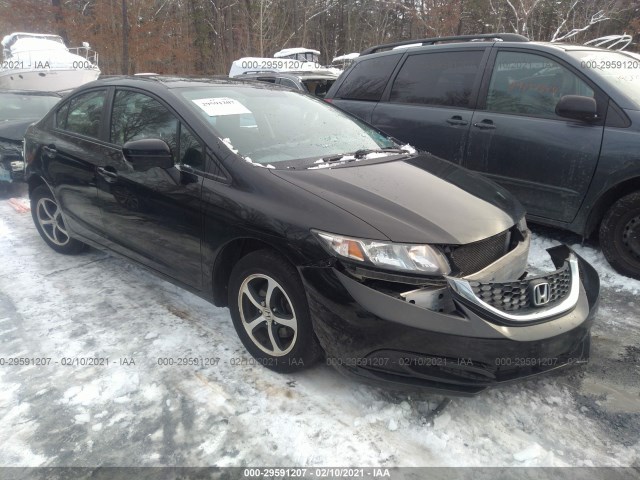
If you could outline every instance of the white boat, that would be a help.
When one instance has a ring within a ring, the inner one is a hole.
[[[98,65],[98,54],[85,43],[81,47],[67,48],[62,38],[56,35],[16,32],[4,37],[1,43],[3,48],[3,59],[0,65],[0,88],[5,89],[49,91],[58,91],[69,90],[94,80],[101,74]]]
[[[265,57],[243,57],[233,62],[229,73],[229,77],[238,77],[247,73],[254,73],[267,71],[272,72],[326,72],[338,74],[342,72],[340,69],[322,66],[319,62],[320,52],[316,50],[302,47],[295,47],[281,50],[275,53],[273,57],[269,58]]]
[[[318,63],[320,54],[320,51],[312,49],[301,47],[294,47],[280,50],[274,54],[274,58],[279,58],[309,62],[313,62]]]

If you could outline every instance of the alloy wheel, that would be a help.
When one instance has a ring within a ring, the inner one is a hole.
[[[69,243],[70,237],[68,236],[60,210],[56,202],[49,198],[44,197],[39,199],[36,208],[36,214],[38,222],[47,238],[56,245],[60,246],[64,246]]]
[[[281,285],[268,275],[260,274],[253,274],[244,279],[238,294],[238,306],[242,323],[250,339],[260,350],[274,357],[280,357],[289,353],[295,345],[297,337],[298,327],[296,315],[289,297]]]

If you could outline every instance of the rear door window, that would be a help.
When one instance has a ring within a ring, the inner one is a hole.
[[[357,100],[379,101],[390,77],[401,56],[400,54],[383,56],[360,61],[352,68],[347,77],[343,82],[335,96],[338,98]]]
[[[104,104],[106,96],[106,90],[99,90],[85,93],[77,96],[71,99],[65,125],[64,126],[65,130],[94,138],[99,138],[102,122]]]
[[[390,102],[462,108],[470,108],[471,95],[484,54],[483,49],[463,52],[444,52],[409,55],[402,66],[394,82],[390,95]]]

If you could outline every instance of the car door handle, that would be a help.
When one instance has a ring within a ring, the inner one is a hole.
[[[446,120],[447,123],[451,125],[458,126],[464,126],[468,125],[468,121],[463,120],[461,116],[456,115]]]
[[[493,120],[485,119],[480,122],[476,123],[473,124],[474,127],[481,129],[494,129],[497,127],[493,124]]]
[[[118,174],[103,167],[97,167],[97,173],[103,177],[108,183],[114,183],[118,178]]]
[[[43,147],[43,150],[46,156],[50,158],[55,158],[57,152],[56,148],[54,144],[51,144]]]

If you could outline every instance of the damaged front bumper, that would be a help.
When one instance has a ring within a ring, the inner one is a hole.
[[[369,285],[338,266],[300,268],[307,291],[316,333],[327,355],[327,362],[343,371],[374,383],[424,388],[457,395],[475,394],[489,387],[588,361],[590,330],[599,298],[599,279],[595,270],[568,246],[550,248],[549,253],[557,270],[543,275],[522,276],[528,250],[528,240],[526,245],[482,271],[464,278],[449,277],[444,284],[411,289],[395,294]]]
[[[0,155],[0,182],[6,182],[10,183],[13,182],[22,181],[24,177],[24,162],[21,160],[2,160]]]

